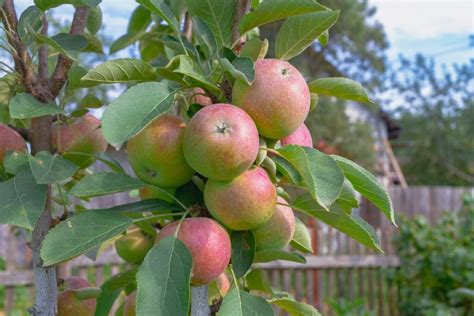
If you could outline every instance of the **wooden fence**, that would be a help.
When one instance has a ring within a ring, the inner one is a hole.
[[[398,315],[396,286],[388,281],[386,274],[399,266],[400,262],[391,244],[391,239],[396,230],[371,204],[363,200],[358,214],[374,225],[381,241],[385,253],[381,254],[364,247],[334,229],[304,217],[310,229],[315,255],[307,256],[307,265],[281,261],[257,265],[264,270],[275,287],[291,293],[299,300],[316,306],[323,315],[335,315],[329,299],[355,301],[359,300],[365,309],[372,311],[374,315]],[[432,223],[445,211],[458,211],[461,207],[463,194],[474,194],[474,188],[433,187],[410,187],[405,189],[394,187],[389,190],[397,214],[404,214],[408,216],[425,215]],[[25,305],[30,304],[33,296],[33,273],[27,268],[30,257],[28,248],[21,245],[17,236],[10,234],[2,237],[8,239],[6,252],[7,270],[0,273],[0,291],[4,288],[4,311],[8,314],[18,304],[18,296],[27,297]],[[84,256],[71,261],[68,268],[72,274],[87,277],[93,284],[100,286],[105,279],[127,268],[110,250],[94,262]],[[114,196],[113,204],[123,203],[129,197],[123,194]],[[95,207],[110,206],[111,201],[97,200]],[[17,250],[23,248],[23,253]]]

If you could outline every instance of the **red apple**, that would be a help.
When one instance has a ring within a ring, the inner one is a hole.
[[[191,98],[191,102],[194,103],[204,106],[210,105],[212,104],[212,100],[206,94],[205,90],[201,88],[198,87],[193,89],[193,94]]]
[[[54,150],[81,167],[87,167],[95,160],[90,156],[95,153],[103,153],[107,148],[107,143],[100,128],[101,121],[91,114],[88,114],[76,119],[70,125],[65,125],[64,123],[53,125],[51,131],[51,143]]]
[[[58,316],[89,316],[94,314],[96,307],[96,300],[94,297],[86,299],[81,299],[77,291],[86,288],[90,288],[90,283],[86,280],[80,277],[75,276],[65,279],[63,285],[60,287],[58,295]]]
[[[193,266],[191,282],[196,285],[208,284],[224,272],[230,260],[231,250],[230,238],[225,229],[213,220],[208,218],[199,217],[197,218],[188,218],[183,221],[178,234],[178,238],[183,242],[191,253],[193,260]],[[174,234],[179,222],[174,222],[165,226],[159,233],[157,239],[158,241],[166,237]]]
[[[234,104],[245,110],[252,118],[255,122],[261,135],[268,138],[275,139],[280,139],[293,133],[305,120],[309,112],[311,99],[309,89],[303,77],[299,71],[289,63],[285,61],[274,59],[264,59],[255,61],[255,81],[249,86],[244,81],[237,80],[234,86],[232,99]]]
[[[219,180],[229,180],[234,178],[241,174],[249,168],[255,160],[259,151],[259,138],[257,129],[251,118],[242,110],[230,104],[214,104],[205,107],[194,115],[188,124],[184,137],[184,155],[187,161],[192,168],[202,175],[209,178]]]
[[[208,300],[209,305],[211,305],[216,301],[225,296],[228,292],[230,288],[230,283],[229,279],[225,273],[226,272],[224,272],[216,278],[213,283],[211,283],[209,287]]]
[[[168,188],[181,186],[190,180],[193,176],[194,172],[186,162],[183,155],[183,139],[186,125],[180,117],[169,114],[163,114],[156,119],[137,135],[128,141],[127,148],[129,161],[136,175],[145,182],[161,187],[166,187]]]
[[[263,225],[253,230],[254,238],[255,236],[257,250],[266,249],[281,249],[288,245],[292,239],[295,231],[295,217],[292,209],[288,206],[280,205],[283,204],[288,204],[282,197],[278,197],[275,211],[272,217]]]
[[[4,158],[7,152],[23,152],[27,151],[27,146],[25,141],[21,135],[17,132],[11,128],[5,125],[0,124],[0,168],[3,163]]]
[[[233,230],[248,230],[253,229],[263,224],[272,217],[275,208],[277,195],[275,187],[264,169],[257,167],[247,171],[235,179],[228,181],[222,181],[209,179],[206,184],[204,190],[204,197],[205,203],[212,216],[227,227]]]
[[[290,145],[290,144],[308,147],[313,148],[313,143],[311,134],[309,130],[305,124],[302,124],[298,129],[291,134],[281,139],[281,146]]]

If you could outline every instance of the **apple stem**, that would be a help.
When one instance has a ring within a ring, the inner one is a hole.
[[[133,224],[134,223],[140,222],[153,219],[158,218],[169,216],[181,215],[185,213],[183,212],[179,213],[174,213],[160,214],[146,217],[133,220]]]
[[[230,269],[233,279],[233,281],[237,289],[238,291],[239,289],[238,281],[234,272],[233,267],[230,267]]]

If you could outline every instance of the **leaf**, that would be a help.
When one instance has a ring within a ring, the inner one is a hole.
[[[329,32],[327,29],[318,39],[318,40],[323,47],[326,47],[328,43],[329,39]]]
[[[81,5],[85,5],[89,7],[95,7],[102,1],[100,0],[34,0],[35,5],[39,8],[44,11],[53,8],[57,7],[64,4],[71,4],[77,6]]]
[[[44,262],[44,265],[48,266],[71,259],[78,256],[99,245],[109,239],[122,233],[132,224],[132,220],[115,210],[89,210],[74,216],[62,222],[49,231],[43,243],[41,250],[41,256]]]
[[[264,250],[257,251],[255,255],[254,263],[264,263],[276,260],[282,260],[295,262],[300,263],[306,263],[305,257],[298,253],[292,252],[286,252],[282,250],[270,249],[262,249]]]
[[[247,285],[250,290],[262,292],[270,295],[273,296],[273,291],[271,285],[266,276],[262,270],[252,270],[252,271],[248,273],[245,277],[247,284]]]
[[[321,316],[321,314],[311,305],[295,301],[295,300],[288,297],[283,297],[279,298],[274,298],[268,301],[277,306],[286,312],[291,316]]]
[[[191,16],[197,16],[208,25],[215,37],[218,47],[230,46],[232,37],[232,26],[235,4],[235,0],[186,0],[188,10]]]
[[[141,31],[137,32],[130,32],[123,35],[114,41],[111,45],[109,50],[109,54],[113,54],[119,51],[124,49],[133,44],[139,40],[145,35],[145,31]]]
[[[264,59],[268,50],[269,43],[267,39],[262,40],[258,37],[254,37],[246,42],[241,51],[240,56],[241,57],[248,57],[255,61],[259,59]]]
[[[132,87],[112,102],[106,109],[103,115],[102,122],[102,129],[105,139],[112,145],[117,148],[119,147],[130,138],[134,136],[147,126],[150,122],[161,114],[169,110],[173,103],[175,91],[170,91],[165,83],[150,82],[136,85]]]
[[[277,59],[288,60],[300,54],[335,23],[339,15],[339,11],[329,11],[327,10],[288,18],[282,25],[277,35],[275,47],[275,55]]]
[[[274,156],[270,159],[275,163],[277,171],[281,173],[284,177],[292,183],[296,185],[302,185],[303,181],[301,176],[292,164],[283,158],[276,156]]]
[[[135,81],[149,81],[154,79],[156,75],[153,67],[149,64],[138,59],[124,58],[126,59],[117,59],[106,62],[90,70],[82,79],[82,83],[96,84],[105,83],[117,83]]]
[[[217,95],[219,95],[221,91],[216,85],[207,79],[197,63],[195,63],[193,59],[185,55],[179,55],[174,58],[177,68],[176,66],[173,70],[174,73],[178,73],[187,76],[184,77],[184,81],[191,85],[200,86],[208,90]]]
[[[60,108],[53,104],[49,104],[43,103],[39,101],[31,95],[27,93],[19,93],[13,97],[10,101],[9,107],[10,115],[13,118],[23,119],[26,118],[32,118],[49,115],[62,114],[63,112]]]
[[[23,168],[14,178],[0,183],[0,223],[18,226],[28,229],[32,229],[42,212],[46,203],[47,189],[47,185],[37,185],[31,171],[27,168]]]
[[[232,258],[232,267],[234,271],[237,278],[243,277],[251,266],[254,258],[255,252],[255,239],[253,233],[250,231],[236,231],[231,234]]]
[[[141,5],[138,5],[134,10],[131,15],[128,25],[127,29],[127,33],[133,33],[143,31],[147,29],[147,28],[151,23],[151,13],[148,9]]]
[[[392,223],[396,226],[394,211],[392,202],[390,196],[386,190],[371,173],[355,163],[343,157],[335,155],[332,155],[333,159],[337,162],[347,179],[352,185],[356,191],[373,203],[377,208],[381,210]]]
[[[221,65],[224,70],[228,72],[231,76],[238,80],[244,81],[249,85],[254,81],[255,77],[255,68],[252,59],[245,57],[237,57],[231,63],[228,59],[224,58],[219,59]]]
[[[3,162],[3,166],[6,172],[11,174],[16,175],[24,168],[22,167],[28,166],[29,162],[29,154],[22,152],[7,152],[7,153],[4,158]]]
[[[299,218],[295,217],[296,221],[296,223],[295,232],[292,240],[290,244],[292,247],[304,253],[311,253],[313,252],[312,243],[311,237],[308,230],[306,226]]]
[[[96,8],[90,8],[86,23],[86,27],[90,34],[94,35],[98,33],[102,25],[102,22],[103,18],[101,9],[98,7],[94,7]]]
[[[85,176],[68,192],[77,197],[92,197],[127,191],[141,188],[145,185],[144,183],[123,173],[109,172],[102,172]]]
[[[291,207],[313,217],[338,230],[345,234],[351,238],[368,247],[383,252],[380,245],[377,235],[373,228],[366,222],[362,218],[345,213],[343,210],[331,209],[329,212],[323,209],[310,195],[306,193],[298,197],[293,203]]]
[[[172,29],[175,34],[180,35],[180,28],[179,23],[172,11],[170,7],[166,4],[164,0],[136,0],[136,2],[142,5],[158,15],[161,18],[168,23],[168,24]]]
[[[80,66],[74,66],[69,69],[67,78],[66,93],[68,94],[72,94],[75,90],[93,85],[81,81],[82,77],[86,75],[88,71],[84,68]]]
[[[339,98],[345,99],[372,104],[374,103],[369,97],[367,92],[359,83],[349,79],[341,77],[335,77],[331,78],[316,79],[312,81],[308,84],[310,92],[315,93],[322,95],[333,96]]]
[[[97,304],[95,314],[95,316],[109,315],[109,313],[115,301],[121,292],[123,287],[135,282],[136,276],[137,268],[132,268],[132,269],[115,275],[102,284],[101,288],[102,292],[97,299]]]
[[[31,26],[27,26],[29,33],[33,36],[34,40],[40,44],[45,44],[49,46],[56,51],[65,55],[70,59],[77,60],[77,52],[87,47],[88,43],[87,39],[81,35],[73,35],[65,33],[60,33],[51,37],[46,36],[34,31]]]
[[[293,145],[281,147],[278,151],[282,157],[292,164],[301,176],[305,186],[313,197],[317,200],[319,204],[326,208],[333,204],[341,191],[344,180],[344,176],[338,165],[331,156],[325,154],[315,149]]]
[[[29,33],[28,27],[32,28],[34,32],[38,32],[42,26],[42,21],[41,19],[44,14],[45,13],[34,6],[31,6],[23,11],[19,19],[17,28],[18,30],[18,34],[22,42],[27,46],[31,43],[32,39]]]
[[[215,37],[208,25],[201,19],[197,16],[193,16],[192,19],[193,30],[193,34],[195,35],[198,42],[202,49],[206,50],[207,54],[209,58],[215,55],[218,51],[217,44]]]
[[[100,108],[103,104],[103,102],[92,93],[88,93],[85,97],[82,98],[79,104],[80,107],[83,108]]]
[[[217,314],[219,316],[264,316],[273,316],[274,314],[272,309],[270,305],[262,298],[240,290],[237,288],[233,288],[224,298]]]
[[[48,184],[58,182],[65,180],[73,175],[77,171],[77,166],[68,160],[64,159],[58,155],[53,155],[46,151],[40,151],[35,157],[30,155],[29,160],[30,167],[35,178],[37,184]]]
[[[354,189],[351,183],[346,179],[345,178],[341,192],[336,202],[342,209],[349,213],[350,213],[353,208],[358,208],[359,206],[359,202],[356,198]]]
[[[87,33],[83,34],[88,41],[88,46],[82,50],[82,52],[87,53],[89,53],[104,54],[103,45],[99,38],[97,36]]]
[[[247,14],[240,20],[239,27],[240,32],[242,35],[255,27],[275,21],[293,16],[314,12],[326,10],[326,8],[313,0],[294,0],[290,1],[286,0],[267,0],[261,2],[259,6],[253,11]]]
[[[193,264],[191,254],[184,244],[178,239],[170,236],[160,241],[149,251],[139,269],[137,276],[137,283],[138,287],[137,298],[137,315],[166,315],[187,316],[189,311],[190,299],[190,282],[192,266]]]

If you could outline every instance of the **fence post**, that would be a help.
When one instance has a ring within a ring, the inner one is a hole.
[[[207,284],[202,286],[192,286],[191,288],[192,292],[191,311],[191,316],[209,316],[210,314],[210,309],[208,305],[208,288]]]

